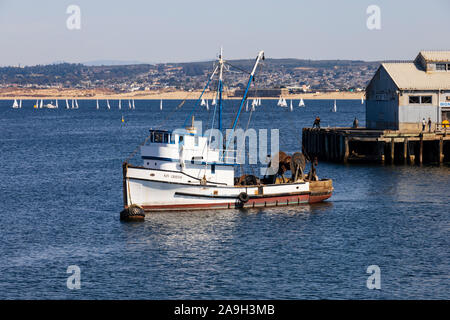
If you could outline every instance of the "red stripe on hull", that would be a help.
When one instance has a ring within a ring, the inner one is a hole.
[[[263,207],[296,205],[321,202],[331,197],[331,193],[316,195],[311,195],[307,194],[303,195],[297,195],[274,197],[256,198],[250,199],[247,203],[243,204],[238,201],[232,202],[215,203],[197,204],[184,204],[162,205],[143,205],[142,208],[146,211],[161,211],[190,210],[213,209],[242,208]]]

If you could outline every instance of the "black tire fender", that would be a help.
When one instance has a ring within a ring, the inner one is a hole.
[[[238,199],[241,203],[245,203],[249,201],[249,197],[247,193],[246,192],[242,192],[238,195]]]

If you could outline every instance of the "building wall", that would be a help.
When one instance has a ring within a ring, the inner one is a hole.
[[[372,129],[398,129],[399,105],[398,100],[397,87],[384,68],[381,65],[366,89],[366,127]]]

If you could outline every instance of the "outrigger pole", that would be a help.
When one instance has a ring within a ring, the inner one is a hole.
[[[233,133],[237,124],[240,115],[244,104],[246,99],[247,99],[248,91],[249,89],[258,65],[261,59],[264,60],[264,51],[260,51],[257,57],[252,71],[249,78],[246,88],[237,113],[232,127],[231,130],[230,136],[227,142],[226,147],[224,151],[224,154],[228,149],[229,145],[233,136]]]

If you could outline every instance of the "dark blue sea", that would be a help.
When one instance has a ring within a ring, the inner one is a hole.
[[[117,108],[117,101],[110,101],[112,109],[107,111],[104,100],[96,111],[95,101],[79,101],[79,110],[66,110],[61,99],[59,110],[33,109],[34,101],[23,101],[23,109],[11,109],[12,101],[0,101],[0,299],[450,299],[450,165],[435,166],[345,165],[321,162],[318,167],[319,177],[333,178],[335,193],[329,200],[321,204],[267,209],[173,212],[149,214],[143,223],[123,223],[118,216],[123,207],[121,162],[147,137],[149,127],[178,128],[182,125],[195,102],[188,101],[180,107],[181,101],[163,101],[163,111],[159,110],[159,101],[135,101],[136,109]],[[306,108],[295,107],[294,112],[277,107],[275,101],[264,101],[252,115],[250,128],[280,129],[280,149],[286,152],[300,151],[301,127],[311,126],[316,115],[321,117],[323,126],[350,126],[355,116],[364,126],[364,105],[359,101],[337,101],[338,113],[329,112],[334,101],[306,100]],[[71,264],[80,267],[81,289],[71,290],[67,288],[68,268]],[[368,289],[366,283],[369,276],[366,269],[373,264],[379,266],[381,289]],[[236,109],[237,101],[225,101],[224,126],[229,127]],[[214,113],[213,108],[195,113],[197,119],[210,123]],[[249,113],[244,113],[238,125],[246,128]]]

